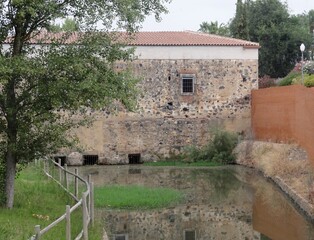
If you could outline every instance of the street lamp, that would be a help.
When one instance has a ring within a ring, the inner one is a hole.
[[[304,85],[304,78],[303,63],[303,58],[304,60],[303,54],[305,49],[305,45],[302,43],[300,46],[300,48],[302,55],[301,59],[302,63],[301,61],[302,73],[302,85]]]

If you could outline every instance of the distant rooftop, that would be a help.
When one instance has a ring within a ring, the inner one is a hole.
[[[241,46],[249,48],[260,48],[258,43],[227,37],[216,35],[197,32],[189,31],[166,31],[164,32],[138,32],[130,35],[125,32],[120,32],[116,33],[117,40],[127,45],[132,46]],[[53,42],[53,40],[60,39],[66,34],[64,33],[54,33],[43,31],[42,32],[29,40],[29,44],[49,44]],[[67,34],[66,40],[62,43],[67,44],[75,43],[79,37],[78,33]],[[3,43],[10,43],[11,39],[9,38]]]

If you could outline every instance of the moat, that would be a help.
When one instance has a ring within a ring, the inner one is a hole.
[[[84,176],[91,174],[95,186],[110,185],[110,184],[131,185],[137,184],[152,187],[170,187],[182,191],[185,195],[185,202],[174,207],[154,210],[136,211],[104,209],[96,209],[97,214],[102,220],[107,233],[110,239],[119,240],[177,240],[240,239],[255,239],[314,240],[314,226],[277,187],[254,170],[239,166],[233,166],[206,168],[151,167],[136,165],[126,165],[124,166],[96,166],[82,167],[78,170]]]

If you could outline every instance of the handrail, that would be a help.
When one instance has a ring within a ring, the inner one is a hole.
[[[41,236],[57,225],[65,219],[66,225],[66,240],[71,240],[71,226],[70,221],[72,213],[81,206],[82,208],[82,215],[83,228],[79,234],[75,238],[75,240],[79,240],[83,238],[84,240],[88,240],[88,228],[94,220],[94,199],[93,195],[94,190],[93,183],[91,182],[91,178],[90,174],[87,181],[78,175],[77,167],[74,173],[68,170],[66,163],[64,168],[61,166],[61,162],[60,158],[56,163],[52,158],[47,158],[44,162],[44,171],[47,176],[52,179],[60,185],[77,203],[71,207],[67,205],[66,208],[66,212],[56,220],[49,225],[42,229],[41,230],[39,225],[35,225],[35,235],[32,236],[30,240],[40,240]],[[51,163],[59,169],[59,180],[55,178],[52,174],[50,174],[49,162],[53,162]],[[81,198],[78,197],[78,180],[82,182],[85,185],[86,191],[82,192]],[[74,192],[73,194],[69,188],[69,180],[68,175],[74,176]],[[62,182],[62,175],[63,177],[63,185]]]

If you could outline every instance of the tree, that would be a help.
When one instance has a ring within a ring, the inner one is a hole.
[[[242,0],[238,0],[236,6],[236,13],[234,18],[230,25],[230,31],[233,37],[246,40],[249,40],[249,33],[248,22],[247,11],[247,7],[249,4],[249,2],[244,2],[243,4]]]
[[[206,22],[202,22],[200,25],[200,27],[199,31],[210,34],[214,34],[222,36],[230,36],[229,26],[224,24],[218,24],[218,21],[214,21],[216,22],[209,22],[211,23]]]
[[[83,118],[74,116],[80,116],[91,109],[101,109],[118,100],[130,109],[133,105],[136,80],[126,72],[119,73],[115,72],[112,66],[115,61],[129,59],[132,51],[124,49],[108,31],[112,29],[113,23],[120,29],[124,29],[129,32],[133,32],[139,29],[141,23],[146,15],[154,14],[156,19],[160,19],[160,14],[166,12],[164,4],[171,0],[130,0],[126,1],[114,0],[107,1],[93,0],[62,0],[58,1],[48,0],[3,0],[0,5],[0,42],[9,41],[11,45],[9,49],[1,49],[0,60],[0,126],[1,142],[0,155],[4,157],[5,173],[5,205],[8,209],[13,207],[14,197],[14,181],[17,170],[17,164],[22,164],[55,151],[55,150],[72,142],[66,135],[69,128],[85,123]],[[53,35],[42,30],[51,24],[56,18],[65,18],[71,16],[80,23],[81,33],[65,33]],[[47,37],[51,44],[42,48],[34,48],[29,44],[29,39],[37,39],[37,41],[47,41]],[[75,43],[69,41],[69,37],[76,39]]]
[[[292,70],[297,60],[300,59],[300,52],[299,47],[302,42],[307,46],[310,46],[310,40],[309,27],[304,25],[300,19],[294,16],[290,16],[289,14],[287,5],[278,0],[267,0],[245,1],[245,11],[241,0],[238,0],[236,16],[235,17],[230,25],[232,36],[241,38],[260,43],[261,47],[259,51],[259,75],[261,76],[268,75],[274,78],[277,77],[282,77]],[[248,34],[248,37],[244,37]]]
[[[66,18],[63,23],[62,25],[58,24],[51,24],[48,28],[47,27],[48,31],[57,32],[63,32],[61,31],[70,32],[74,32],[79,31],[80,28],[79,25],[74,19],[70,18]]]

